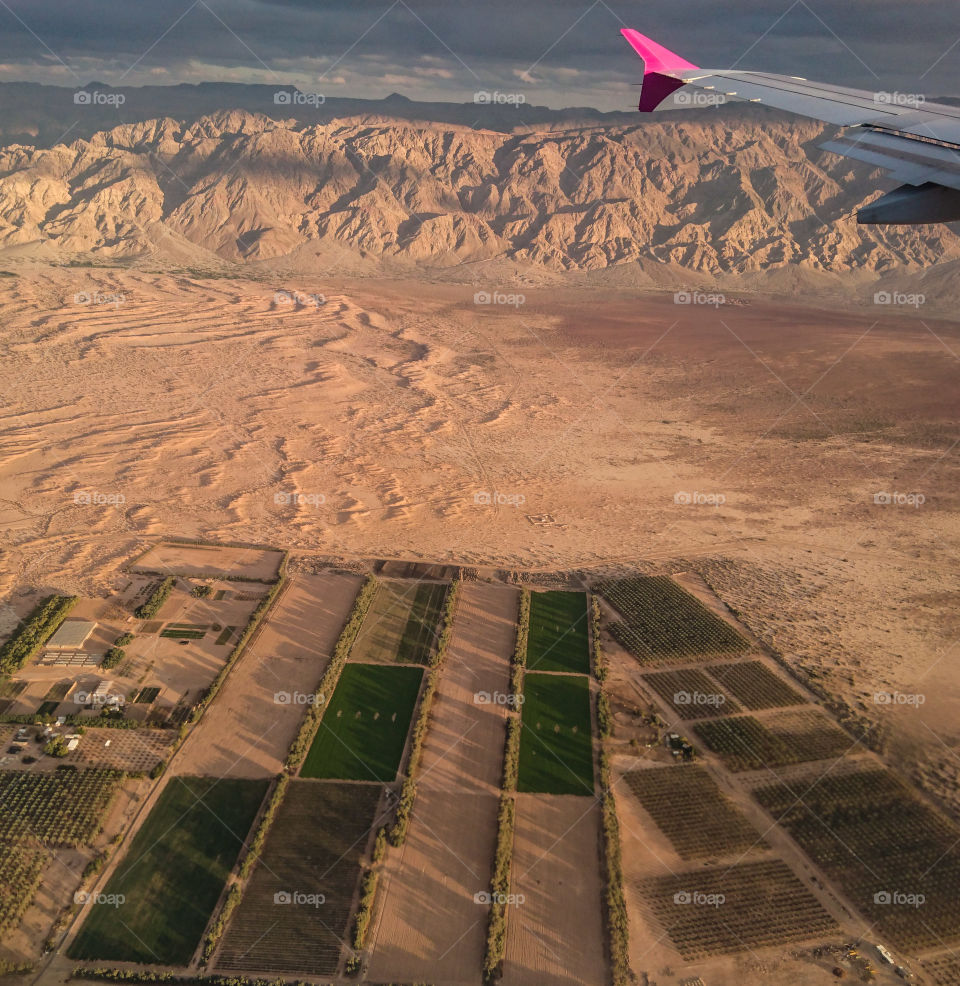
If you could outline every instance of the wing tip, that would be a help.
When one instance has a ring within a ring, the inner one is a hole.
[[[634,29],[630,28],[621,28],[620,32],[630,45],[644,61],[646,72],[655,72],[667,74],[688,69],[697,69],[695,65]]]

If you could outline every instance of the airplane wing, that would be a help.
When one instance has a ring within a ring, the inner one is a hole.
[[[846,128],[838,137],[821,145],[826,150],[888,170],[901,186],[858,212],[859,224],[917,224],[960,220],[960,108],[926,101],[923,97],[887,92],[873,92],[809,81],[802,78],[761,72],[701,69],[631,28],[620,31],[646,65],[638,110],[651,113],[676,91],[686,86],[705,93],[704,102],[748,101],[777,108]]]

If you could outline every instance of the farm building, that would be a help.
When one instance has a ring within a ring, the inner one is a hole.
[[[68,620],[64,621],[46,644],[47,649],[56,651],[73,650],[80,648],[95,629],[96,625],[94,622],[85,620]]]

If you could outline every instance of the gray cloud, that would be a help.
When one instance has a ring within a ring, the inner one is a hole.
[[[74,85],[96,78],[114,84],[196,82],[207,80],[290,82],[340,95],[380,96],[397,89],[414,98],[464,100],[480,87],[523,92],[528,101],[556,106],[593,104],[605,109],[629,108],[635,100],[641,65],[619,35],[620,26],[634,26],[701,65],[772,70],[865,87],[959,94],[960,28],[953,0],[784,0],[741,0],[734,9],[684,0],[648,0],[641,4],[610,0],[494,0],[466,7],[443,0],[280,0],[78,0],[9,0],[0,9],[0,78]]]

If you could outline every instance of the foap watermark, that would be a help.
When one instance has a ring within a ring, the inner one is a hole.
[[[298,106],[308,106],[317,107],[325,103],[325,94],[316,92],[303,92],[298,89],[292,90],[276,90],[273,95],[273,101],[275,105]]]
[[[926,298],[924,294],[920,293],[908,293],[897,291],[879,291],[874,294],[874,304],[879,305],[884,305],[905,306],[917,308],[925,304]]]
[[[888,105],[910,107],[919,107],[925,104],[926,98],[923,94],[909,93],[897,91],[878,91],[874,93],[873,100],[875,104],[882,105]]]
[[[491,692],[483,691],[479,691],[474,694],[474,704],[481,705],[495,705],[511,707],[518,707],[522,705],[525,697],[521,694],[505,693],[498,691]]]
[[[281,290],[274,293],[273,300],[275,305],[292,305],[302,307],[313,307],[318,308],[326,304],[326,296],[320,293],[308,293],[295,290],[291,291]]]
[[[74,294],[74,304],[81,305],[110,305],[117,308],[125,304],[126,300],[125,295],[121,293],[109,293],[96,291],[92,292],[85,292],[78,292]]]
[[[325,903],[325,895],[316,893],[307,893],[300,891],[276,891],[273,896],[273,903],[279,905],[308,906],[319,907]]]
[[[76,891],[73,898],[75,904],[83,906],[89,903],[111,906],[117,908],[125,903],[125,895],[121,894],[114,894],[96,893],[84,891]]]
[[[298,691],[290,692],[284,691],[274,692],[274,703],[280,705],[321,705],[325,704],[325,696],[321,693],[305,693]]]
[[[122,106],[126,101],[126,95],[122,93],[106,92],[95,90],[81,90],[73,92],[73,104],[80,106]]]
[[[875,704],[880,705],[901,705],[918,707],[924,704],[926,700],[925,694],[919,693],[911,693],[889,692],[882,691],[874,693],[873,699]]]
[[[681,305],[705,305],[717,308],[726,304],[726,298],[722,293],[714,292],[706,292],[694,290],[683,290],[674,293],[674,304]]]
[[[674,904],[681,905],[688,905],[709,906],[718,907],[725,903],[725,895],[717,893],[706,893],[699,891],[678,891],[673,898]]]
[[[719,707],[723,705],[727,700],[725,695],[717,693],[709,693],[681,691],[674,693],[673,700],[674,706],[712,706]]]
[[[915,508],[919,508],[926,500],[925,494],[919,493],[909,493],[891,492],[881,491],[873,494],[873,504],[883,506],[909,506]]]
[[[475,305],[502,305],[511,306],[517,308],[524,304],[526,300],[525,296],[521,293],[506,293],[494,290],[495,291],[479,291],[474,294],[473,299]]]
[[[121,506],[126,503],[126,498],[124,494],[120,493],[105,493],[94,491],[77,491],[73,493],[73,503],[76,505]]]
[[[481,891],[474,894],[473,898],[475,903],[483,905],[489,905],[495,903],[504,906],[522,906],[525,902],[525,894],[520,894],[484,891]]]
[[[691,91],[684,89],[677,92],[674,96],[674,104],[681,106],[690,106],[701,107],[723,105],[728,101],[724,93],[697,90]]]
[[[478,491],[474,493],[473,501],[475,505],[485,506],[498,505],[511,506],[518,508],[526,502],[526,497],[522,494],[509,494],[496,491],[491,492],[487,491]]]
[[[473,101],[475,104],[488,105],[509,105],[518,106],[526,103],[526,96],[521,93],[508,93],[497,91],[492,91],[480,90],[473,93]]]
[[[674,496],[674,504],[686,506],[694,505],[701,506],[711,506],[718,507],[726,502],[726,496],[721,493],[707,493],[699,491],[678,491]]]
[[[902,906],[918,908],[924,905],[926,901],[925,895],[921,894],[912,894],[899,891],[878,891],[873,896],[873,901],[875,905],[881,905]]]
[[[121,694],[114,695],[95,692],[77,691],[74,695],[74,699],[75,703],[82,706],[97,705],[121,706],[125,704],[126,698]]]
[[[308,506],[317,507],[326,503],[326,499],[325,495],[317,493],[283,492],[278,492],[274,494],[274,502],[276,505],[291,506]]]

